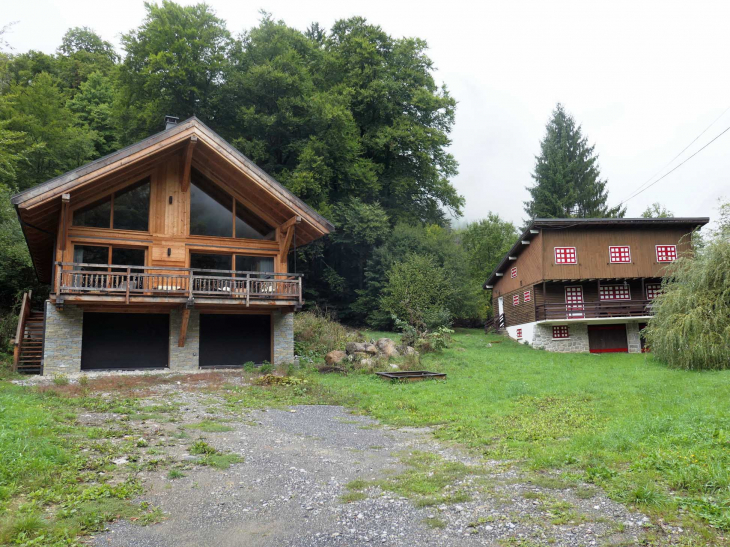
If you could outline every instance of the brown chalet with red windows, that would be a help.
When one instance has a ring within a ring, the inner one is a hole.
[[[303,304],[302,276],[288,269],[291,251],[331,232],[334,226],[195,117],[182,122],[168,118],[167,129],[142,141],[23,192],[12,197],[39,280],[50,285],[50,296],[42,310],[32,310],[29,295],[24,296],[15,343],[15,368],[24,372],[55,374],[97,369],[135,369],[166,368],[180,370],[269,362],[276,364],[294,361],[293,312]]]
[[[644,345],[639,333],[652,315],[652,301],[659,293],[667,265],[692,249],[692,232],[709,222],[708,218],[622,219],[534,219],[487,280],[483,288],[492,290],[494,315],[493,326],[517,340],[537,347],[560,352],[641,352]]]

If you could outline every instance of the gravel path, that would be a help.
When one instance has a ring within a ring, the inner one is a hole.
[[[587,485],[566,487],[557,481],[532,481],[510,466],[497,462],[481,462],[454,448],[437,443],[429,430],[385,428],[366,417],[352,415],[339,406],[305,406],[284,410],[250,410],[236,416],[233,431],[200,434],[214,447],[242,455],[246,460],[223,471],[199,466],[187,471],[184,478],[169,480],[164,472],[149,472],[143,477],[149,490],[143,498],[160,507],[167,517],[162,523],[144,527],[123,520],[112,525],[109,530],[92,539],[95,546],[133,547],[270,546],[461,546],[484,545],[530,547],[545,545],[578,546],[637,544],[649,520],[611,501]],[[480,472],[460,478],[457,486],[473,495],[471,501],[419,508],[411,500],[373,486],[365,490],[367,498],[346,503],[340,497],[348,493],[346,483],[356,479],[370,480],[396,476],[408,469],[402,462],[403,454],[425,451],[472,466]],[[190,392],[183,394],[182,421],[192,422],[214,414],[209,400]],[[149,422],[146,427],[159,427]]]

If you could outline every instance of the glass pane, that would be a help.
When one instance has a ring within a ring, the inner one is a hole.
[[[239,238],[274,240],[275,237],[275,230],[263,220],[239,202],[236,200],[235,237]]]
[[[130,266],[145,266],[145,249],[120,248],[112,248],[112,264]]]
[[[274,261],[273,257],[262,257],[250,256],[236,255],[236,270],[239,271],[266,272],[274,272]]]
[[[72,224],[75,226],[84,226],[102,228],[110,228],[111,214],[111,198],[109,197],[101,202],[97,202],[74,211]]]
[[[233,203],[232,197],[199,175],[194,173],[194,179],[191,184],[190,227],[190,235],[202,235],[224,237],[232,237]]]
[[[148,227],[150,196],[150,184],[149,179],[146,179],[131,187],[116,193],[114,199],[114,210],[113,227],[117,229],[147,231]]]
[[[231,270],[232,268],[232,255],[224,255],[197,253],[191,253],[191,269],[198,269]],[[214,273],[208,273],[208,275],[218,276],[226,274]],[[206,275],[206,272],[197,272],[196,270],[195,275]]]
[[[109,251],[109,247],[96,246],[76,245],[74,248],[74,262],[78,263],[101,264],[108,264]],[[79,269],[94,271],[99,270],[107,270],[107,268],[99,267],[90,267],[86,266]]]

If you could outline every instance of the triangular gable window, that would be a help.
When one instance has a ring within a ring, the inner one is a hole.
[[[100,228],[110,228],[122,230],[148,231],[149,223],[150,189],[150,179],[146,178],[131,186],[125,188],[101,200],[76,210],[73,214],[73,225]]]

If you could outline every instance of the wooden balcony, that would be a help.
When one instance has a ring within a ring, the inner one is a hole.
[[[550,303],[536,306],[536,321],[555,320],[600,319],[639,317],[645,317],[653,314],[651,300],[632,300],[628,301],[611,301],[587,302],[580,304]]]
[[[197,302],[212,304],[232,304],[244,306],[263,305],[302,306],[302,274],[221,270],[213,270],[152,266],[136,266],[58,262],[56,266],[56,305],[61,304],[65,301],[100,301],[122,303],[147,302],[186,303],[190,306]]]

